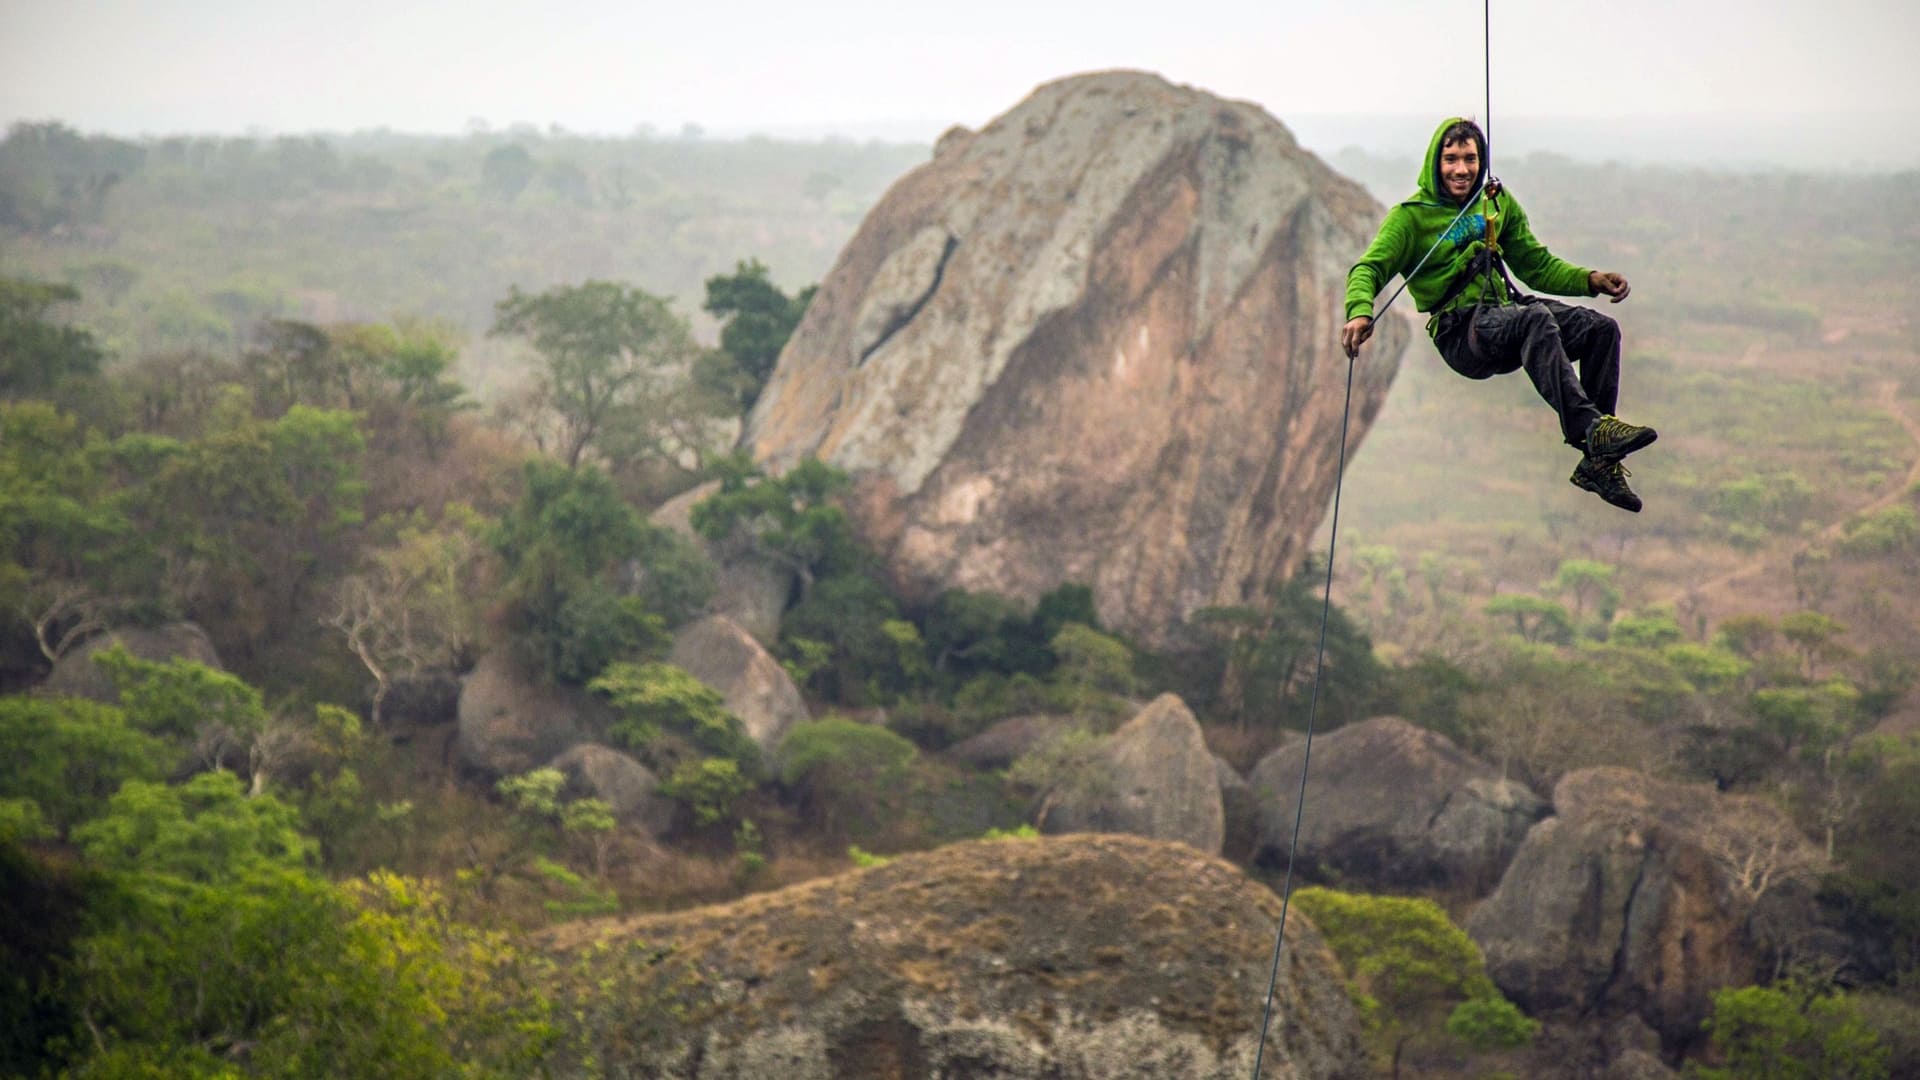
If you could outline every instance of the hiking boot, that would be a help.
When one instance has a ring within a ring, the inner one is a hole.
[[[1645,447],[1658,439],[1655,429],[1630,424],[1608,414],[1594,421],[1587,432],[1585,452],[1591,458],[1618,459]]]
[[[1630,474],[1617,458],[1603,459],[1588,456],[1583,458],[1570,477],[1570,482],[1575,486],[1596,494],[1609,504],[1631,512],[1639,513],[1643,504],[1641,499],[1629,486],[1627,478]]]

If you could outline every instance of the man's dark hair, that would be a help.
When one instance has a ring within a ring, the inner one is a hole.
[[[1484,159],[1486,155],[1486,137],[1478,125],[1473,120],[1459,120],[1448,127],[1443,134],[1440,143],[1441,148],[1471,138],[1480,156]]]

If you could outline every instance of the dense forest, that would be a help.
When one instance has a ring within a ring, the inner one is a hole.
[[[1179,693],[1224,759],[1243,773],[1306,724],[1325,563],[1310,563],[1263,607],[1203,610],[1180,649],[1153,653],[1104,628],[1087,589],[1068,584],[1033,604],[958,590],[920,607],[900,602],[836,502],[849,478],[818,461],[766,476],[732,442],[840,242],[925,147],[582,137],[528,130],[470,136],[113,140],[44,124],[17,126],[0,146],[0,928],[0,1073],[80,1077],[592,1074],[592,989],[524,944],[532,930],[579,917],[706,904],[969,838],[1029,836],[1064,789],[1100,783],[1096,741],[1160,692]],[[1680,173],[1534,158],[1509,169],[1553,240],[1632,267],[1648,300],[1627,370],[1674,436],[1659,497],[1679,507],[1645,535],[1525,493],[1566,482],[1528,458],[1550,418],[1517,387],[1467,387],[1413,361],[1354,468],[1355,536],[1343,542],[1317,715],[1321,731],[1388,714],[1440,733],[1541,793],[1573,769],[1608,764],[1774,800],[1826,857],[1765,871],[1809,878],[1862,952],[1843,969],[1783,962],[1776,983],[1724,991],[1692,1066],[1700,1076],[1898,1076],[1920,1071],[1920,735],[1911,694],[1920,675],[1920,498],[1908,412],[1920,398],[1905,321],[1920,273],[1920,178]],[[1488,984],[1454,896],[1398,898],[1316,889],[1299,898],[1368,995],[1382,1071],[1425,1046],[1434,1076],[1516,1068],[1534,1025]],[[671,818],[643,829],[552,767],[483,776],[453,760],[457,681],[487,657],[606,710],[601,738],[657,775]],[[668,661],[676,635],[706,611],[726,557],[743,552],[791,571],[797,583],[768,644],[815,715],[768,753],[712,689]],[[1069,717],[1061,733],[1002,768],[972,767],[946,751],[1011,717]],[[1744,610],[1704,590],[1702,568],[1769,575],[1788,599]],[[1389,197],[1412,166],[1352,156],[1333,162]],[[657,511],[699,487],[685,530]]]

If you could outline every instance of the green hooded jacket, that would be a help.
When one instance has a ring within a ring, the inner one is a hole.
[[[1410,273],[1446,229],[1447,237],[1406,285],[1419,311],[1432,313],[1452,281],[1486,245],[1490,221],[1497,248],[1510,272],[1529,287],[1544,293],[1568,296],[1592,296],[1588,270],[1555,257],[1532,233],[1525,212],[1509,189],[1491,197],[1482,192],[1479,206],[1450,226],[1461,205],[1446,196],[1438,173],[1442,134],[1460,118],[1449,118],[1434,131],[1418,181],[1418,192],[1389,210],[1374,240],[1348,274],[1345,305],[1346,320],[1372,316],[1374,299],[1393,277]],[[1488,276],[1482,275],[1467,284],[1447,310],[1478,303],[1488,287]],[[1511,303],[1505,282],[1495,273],[1489,303]],[[1437,319],[1428,321],[1428,332],[1434,334]]]

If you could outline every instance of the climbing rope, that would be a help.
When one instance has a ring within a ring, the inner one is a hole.
[[[1252,1080],[1260,1080],[1284,942],[1284,932],[1290,905],[1295,861],[1304,809],[1329,620],[1352,392],[1355,358],[1349,356],[1339,442],[1339,448],[1322,613],[1297,796],[1282,892],[1282,907],[1274,945]],[[1400,284],[1373,316],[1375,324],[1423,267],[1453,228],[1478,201],[1492,180],[1490,159],[1491,91],[1490,0],[1482,0],[1486,75],[1486,118],[1482,130],[1485,141],[1479,184],[1463,203],[1461,209],[1411,271],[1403,275]]]

